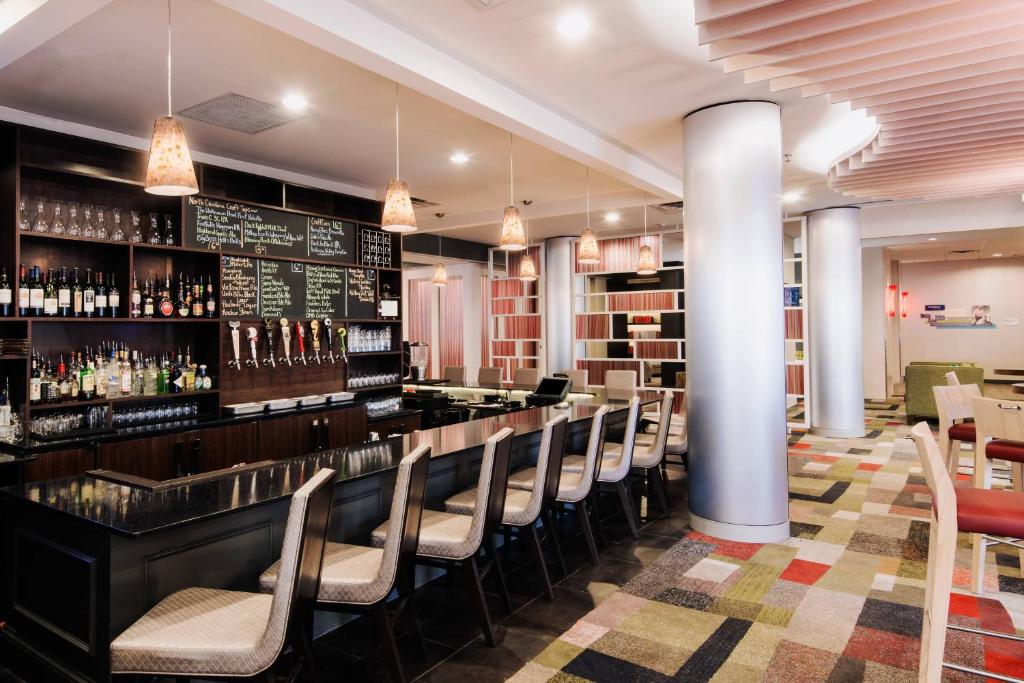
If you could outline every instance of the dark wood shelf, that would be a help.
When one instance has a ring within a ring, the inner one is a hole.
[[[43,164],[31,162],[19,162],[19,167],[23,169],[28,169],[65,174],[93,180],[98,180],[131,187],[143,188],[145,184],[143,180],[138,180],[102,174],[80,168],[75,168],[57,163],[51,164]]]
[[[152,244],[141,242],[139,243],[131,243],[130,246],[134,249],[140,249],[146,251],[150,250],[155,251],[164,251],[195,254],[204,254],[218,256],[222,253],[218,250],[206,249],[178,245]]]
[[[59,235],[47,232],[47,233],[36,232],[20,230],[18,234],[21,239],[27,238],[31,240],[38,239],[46,240],[65,241],[77,243],[104,244],[104,245],[128,248],[134,245],[126,241],[116,241],[108,239],[88,238],[79,236]]]
[[[23,355],[11,354],[0,354],[0,360],[28,360],[28,356]]]
[[[393,389],[402,387],[402,384],[387,384],[383,385],[378,385],[366,387],[352,388],[346,390],[355,393],[360,393],[376,391]]]
[[[144,402],[156,402],[168,400],[178,400],[186,398],[198,398],[205,395],[219,395],[219,389],[211,389],[209,390],[161,394],[149,396],[120,396],[112,398],[99,398],[86,401],[81,400],[52,403],[29,404],[29,413],[47,410],[104,405],[115,406],[121,404]]]

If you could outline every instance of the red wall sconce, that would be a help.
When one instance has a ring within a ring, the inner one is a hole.
[[[901,294],[900,305],[900,313],[902,318],[908,318],[908,292],[903,290]]]
[[[896,318],[896,303],[897,285],[889,285],[887,291],[887,299],[886,304],[887,316],[890,318]]]

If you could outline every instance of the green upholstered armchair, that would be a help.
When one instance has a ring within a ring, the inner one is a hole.
[[[938,415],[932,387],[947,384],[945,373],[952,371],[956,374],[962,384],[974,384],[983,385],[984,369],[972,363],[950,362],[923,362],[911,362],[905,369],[907,423],[912,424],[916,421],[927,418],[937,419]]]

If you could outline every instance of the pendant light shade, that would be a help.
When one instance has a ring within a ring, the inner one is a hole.
[[[154,125],[144,189],[147,193],[166,196],[182,196],[196,194],[199,190],[196,176],[184,130],[180,122],[173,117],[171,79],[172,72],[171,31],[171,2],[168,0],[167,53],[167,116],[156,118]]]
[[[388,182],[382,216],[382,222],[381,226],[384,231],[398,233],[411,233],[417,230],[416,218],[414,213],[408,185],[405,181],[401,180],[400,171],[399,118],[398,83],[395,81],[395,145],[396,167],[395,177]]]
[[[537,281],[538,276],[535,264],[531,253],[525,253],[520,263],[520,269],[519,276],[520,280],[530,282]]]
[[[600,249],[594,232],[591,228],[587,227],[582,232],[579,244],[578,255],[578,263],[583,264],[594,265],[600,263]]]
[[[436,264],[432,280],[432,284],[437,287],[446,287],[448,284],[448,277],[445,265],[440,262]]]
[[[199,190],[196,176],[188,145],[181,122],[170,116],[155,119],[144,191],[152,194],[167,196],[180,196],[196,194]]]
[[[382,229],[389,232],[408,233],[417,231],[416,219],[413,209],[408,186],[405,181],[396,178],[389,181],[387,188],[382,218]]]
[[[526,248],[526,237],[520,213],[517,207],[511,205],[505,207],[499,244],[499,248],[508,251],[519,251]]]
[[[636,273],[639,275],[652,275],[657,273],[657,268],[654,259],[652,247],[645,244],[640,247],[638,263]]]

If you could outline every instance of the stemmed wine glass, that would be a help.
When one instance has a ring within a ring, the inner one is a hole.
[[[31,228],[33,232],[44,233],[49,232],[49,226],[47,222],[46,209],[46,199],[40,196],[35,198],[36,206],[36,212]]]
[[[96,225],[95,234],[98,239],[109,239],[109,230],[107,222],[106,207],[102,206],[98,206],[95,208],[96,216]]]
[[[19,202],[18,226],[21,231],[29,231],[32,227],[32,223],[27,206],[27,200],[22,197]]]
[[[173,219],[172,215],[165,215],[164,218],[165,225],[164,238],[164,244],[171,246],[175,244],[174,240]]]
[[[113,225],[113,232],[110,238],[115,241],[124,241],[126,238],[126,234],[123,228],[122,222],[121,211],[120,209],[115,207],[111,209],[111,218]]]
[[[150,213],[149,216],[150,220],[150,224],[148,240],[150,244],[157,245],[161,244],[162,241],[159,226],[159,216],[155,213]]]
[[[141,231],[141,216],[139,211],[131,211],[130,215],[132,232],[130,239],[130,242],[135,243],[140,243],[144,241]]]
[[[58,235],[63,235],[67,233],[67,218],[64,209],[64,202],[56,199],[53,203],[53,216],[51,224],[51,233]]]

